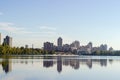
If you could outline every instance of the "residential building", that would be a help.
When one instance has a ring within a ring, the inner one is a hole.
[[[50,51],[54,50],[54,46],[53,43],[47,42],[45,42],[44,45],[44,50]]]
[[[92,42],[89,42],[87,46],[87,51],[89,54],[92,53]]]
[[[25,48],[28,48],[28,45],[25,45]]]
[[[100,50],[103,51],[107,51],[107,45],[105,44],[103,45],[102,43],[100,46]]]
[[[75,41],[74,44],[74,46],[78,49],[80,46],[80,42],[79,41]]]
[[[63,41],[61,37],[59,37],[57,42],[58,46],[58,47],[62,47],[62,45]]]
[[[109,51],[113,51],[113,48],[111,47],[110,46]]]
[[[88,48],[92,49],[92,45],[93,47],[92,42],[89,42],[87,46],[88,46]]]
[[[88,47],[86,46],[81,46],[77,51],[78,54],[88,54]]]
[[[65,52],[69,52],[70,50],[70,45],[69,44],[65,44],[64,46],[63,44],[63,51]]]
[[[12,47],[12,37],[8,36],[7,36],[4,38],[3,45],[7,45],[11,47]]]
[[[59,51],[63,51],[62,48],[63,41],[61,37],[59,37],[57,41],[57,50]]]
[[[93,47],[92,50],[92,52],[99,51],[100,51],[100,47]]]
[[[76,40],[77,41],[74,41],[71,45],[72,48],[76,48],[76,49],[80,48],[80,42]]]

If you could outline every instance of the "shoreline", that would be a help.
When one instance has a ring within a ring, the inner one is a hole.
[[[58,56],[65,57],[82,57],[86,56],[84,57],[91,56],[95,56],[98,57],[96,56],[103,57],[101,56],[106,57],[108,56],[113,57],[111,56],[116,57],[120,57],[119,55],[79,55],[71,54],[73,55],[69,54],[65,55],[67,54],[47,54],[45,55],[0,55],[0,57],[29,57],[27,56],[32,57],[42,57],[46,56],[51,57],[60,57]]]

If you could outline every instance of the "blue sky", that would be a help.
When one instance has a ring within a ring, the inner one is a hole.
[[[13,46],[23,46],[27,43],[30,47],[33,43],[35,47],[41,47],[43,46],[43,42],[48,41],[56,43],[56,41],[59,36],[63,37],[64,43],[70,43],[75,40],[79,40],[81,43],[81,45],[85,45],[90,41],[92,41],[94,46],[98,46],[103,43],[104,44],[108,44],[109,47],[113,46],[112,47],[117,50],[120,49],[120,36],[119,38],[120,30],[120,4],[119,6],[120,1],[118,0],[0,0],[0,31],[2,34],[2,39],[5,35],[9,35],[13,37]]]

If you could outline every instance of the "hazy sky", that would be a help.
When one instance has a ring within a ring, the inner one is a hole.
[[[30,47],[33,43],[35,47],[41,47],[43,46],[43,42],[48,41],[56,43],[57,38],[60,36],[64,39],[64,43],[70,43],[75,40],[79,40],[81,43],[81,45],[86,45],[89,41],[93,42],[93,46],[98,46],[103,43],[104,44],[108,44],[109,48],[111,46],[115,49],[120,49],[120,0],[0,0],[0,31],[2,34],[2,39],[5,35],[9,35],[14,38],[13,39],[13,45],[16,46],[23,46],[27,43]]]

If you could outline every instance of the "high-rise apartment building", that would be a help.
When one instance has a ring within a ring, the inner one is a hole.
[[[58,47],[62,47],[62,42],[63,44],[62,40],[62,39],[63,38],[59,37],[57,42],[58,46]]]
[[[74,41],[71,45],[72,48],[76,49],[80,48],[80,42],[76,40],[77,41]]]
[[[45,42],[44,45],[44,50],[51,51],[55,48],[54,47],[53,43],[47,42]]]
[[[62,48],[63,44],[62,46],[63,42],[63,41],[61,37],[59,37],[57,41],[57,49],[58,51],[62,51],[62,50],[63,46]]]
[[[92,45],[93,47],[92,42],[89,42],[87,46],[88,46],[88,48],[92,49]]]
[[[100,46],[100,50],[103,51],[107,51],[107,45],[105,44],[103,45],[102,43]]]
[[[77,49],[80,47],[80,42],[79,41],[75,41],[74,44]]]
[[[12,37],[6,36],[4,39],[3,43],[4,45],[8,45],[8,46],[12,47]]]
[[[28,48],[28,45],[25,45],[25,48]]]

